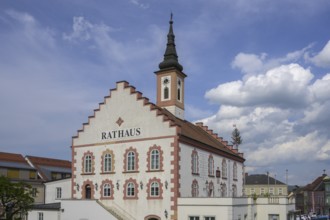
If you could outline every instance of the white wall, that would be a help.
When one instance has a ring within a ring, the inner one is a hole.
[[[69,179],[65,179],[48,182],[45,183],[45,203],[53,203],[60,202],[61,199],[66,199],[72,198],[71,197],[71,178],[67,178]],[[57,189],[55,188],[61,188],[62,190],[62,196],[60,200],[56,198]]]
[[[61,214],[61,220],[118,220],[113,216],[105,209],[101,206],[94,200],[62,200],[61,205],[61,209],[63,209],[63,211]],[[44,219],[47,220],[49,219]]]
[[[28,212],[28,216],[27,220],[38,220],[38,213],[43,213],[43,219],[46,220],[60,220],[60,211],[46,210],[33,210]]]
[[[232,197],[232,185],[235,184],[237,188],[237,197],[242,196],[243,184],[243,163],[237,162],[236,160],[237,168],[237,179],[235,182],[233,179],[233,165],[235,161],[226,158],[227,164],[227,179],[222,179],[222,161],[224,157],[188,145],[184,144],[180,144],[180,178],[181,176],[180,183],[181,187],[180,189],[181,197],[191,197],[191,188],[193,180],[195,179],[198,181],[199,189],[199,197],[207,197],[206,187],[205,183],[212,181],[214,185],[214,197],[221,197],[220,183],[225,183],[227,187],[227,197]],[[221,178],[211,177],[208,176],[208,160],[210,153],[213,157],[214,161],[214,176],[218,166],[221,172]],[[199,164],[199,175],[193,175],[191,162],[192,158],[191,156],[194,149],[198,152]]]

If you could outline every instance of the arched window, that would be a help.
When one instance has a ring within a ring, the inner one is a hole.
[[[209,197],[213,197],[214,195],[214,185],[212,181],[211,180],[209,184],[208,195]]]
[[[236,162],[234,162],[233,167],[233,180],[237,180],[237,166]]]
[[[87,154],[84,158],[84,173],[91,173],[92,171],[92,156],[88,154],[88,156]]]
[[[193,150],[192,155],[192,174],[198,174],[199,170],[198,163],[198,154],[196,150]]]
[[[237,196],[237,189],[236,185],[232,185],[232,196],[235,197]]]
[[[166,87],[164,87],[164,99],[169,99],[169,89],[166,85]]]
[[[198,182],[197,180],[193,180],[192,185],[192,197],[198,197],[199,193],[198,187],[199,189]]]
[[[227,187],[225,183],[224,183],[222,184],[221,185],[221,196],[223,197],[227,197]]]
[[[111,187],[109,183],[105,183],[107,184],[104,184],[103,189],[103,197],[110,197],[111,195]]]
[[[104,170],[102,171],[107,172],[111,172],[112,170],[112,155],[108,153],[104,155]]]
[[[223,159],[222,162],[222,178],[225,179],[227,178],[227,163],[225,159]]]
[[[135,197],[135,186],[133,182],[129,182],[127,185],[127,189],[126,193],[127,197]]]
[[[129,153],[128,151],[127,158],[127,170],[130,171],[134,171],[135,169],[135,153],[131,151]]]
[[[159,197],[160,193],[159,187],[159,183],[157,182],[152,182],[150,186],[150,196],[153,197]]]
[[[208,162],[208,175],[210,176],[214,176],[214,160],[212,155],[209,155]]]
[[[155,149],[151,151],[151,168],[149,169],[154,170],[158,170],[160,167],[160,155],[158,150],[156,149]]]
[[[182,87],[182,83],[180,79],[178,79],[177,84],[177,100],[180,101],[181,101],[181,97]]]

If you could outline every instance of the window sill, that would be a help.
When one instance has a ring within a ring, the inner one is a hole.
[[[103,175],[110,174],[114,174],[116,173],[112,171],[110,172],[102,172],[99,174]]]
[[[139,173],[139,171],[124,171],[121,173]]]
[[[95,173],[81,173],[81,175],[95,175]]]
[[[148,170],[145,172],[164,172],[164,170]]]

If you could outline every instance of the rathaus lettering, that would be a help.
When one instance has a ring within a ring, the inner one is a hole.
[[[115,130],[106,132],[102,132],[102,140],[110,139],[121,138],[137,136],[140,136],[141,132],[141,128],[132,128],[128,129],[120,130]]]

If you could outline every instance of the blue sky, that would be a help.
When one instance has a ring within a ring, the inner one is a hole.
[[[235,123],[240,130],[244,142],[240,147],[246,158],[246,170],[250,173],[264,173],[269,172],[283,182],[288,168],[289,184],[306,184],[323,173],[324,168],[329,175],[330,159],[330,27],[330,2],[326,0],[249,0],[198,0],[194,1],[180,0],[136,0],[90,1],[86,0],[58,1],[29,0],[25,1],[1,0],[0,5],[0,104],[0,150],[30,155],[70,159],[71,138],[103,100],[117,81],[125,80],[134,86],[153,102],[155,101],[155,76],[153,72],[158,70],[158,64],[162,61],[166,43],[170,13],[174,13],[174,29],[179,60],[188,76],[186,80],[186,118],[191,121],[202,121],[224,138],[229,139]]]

